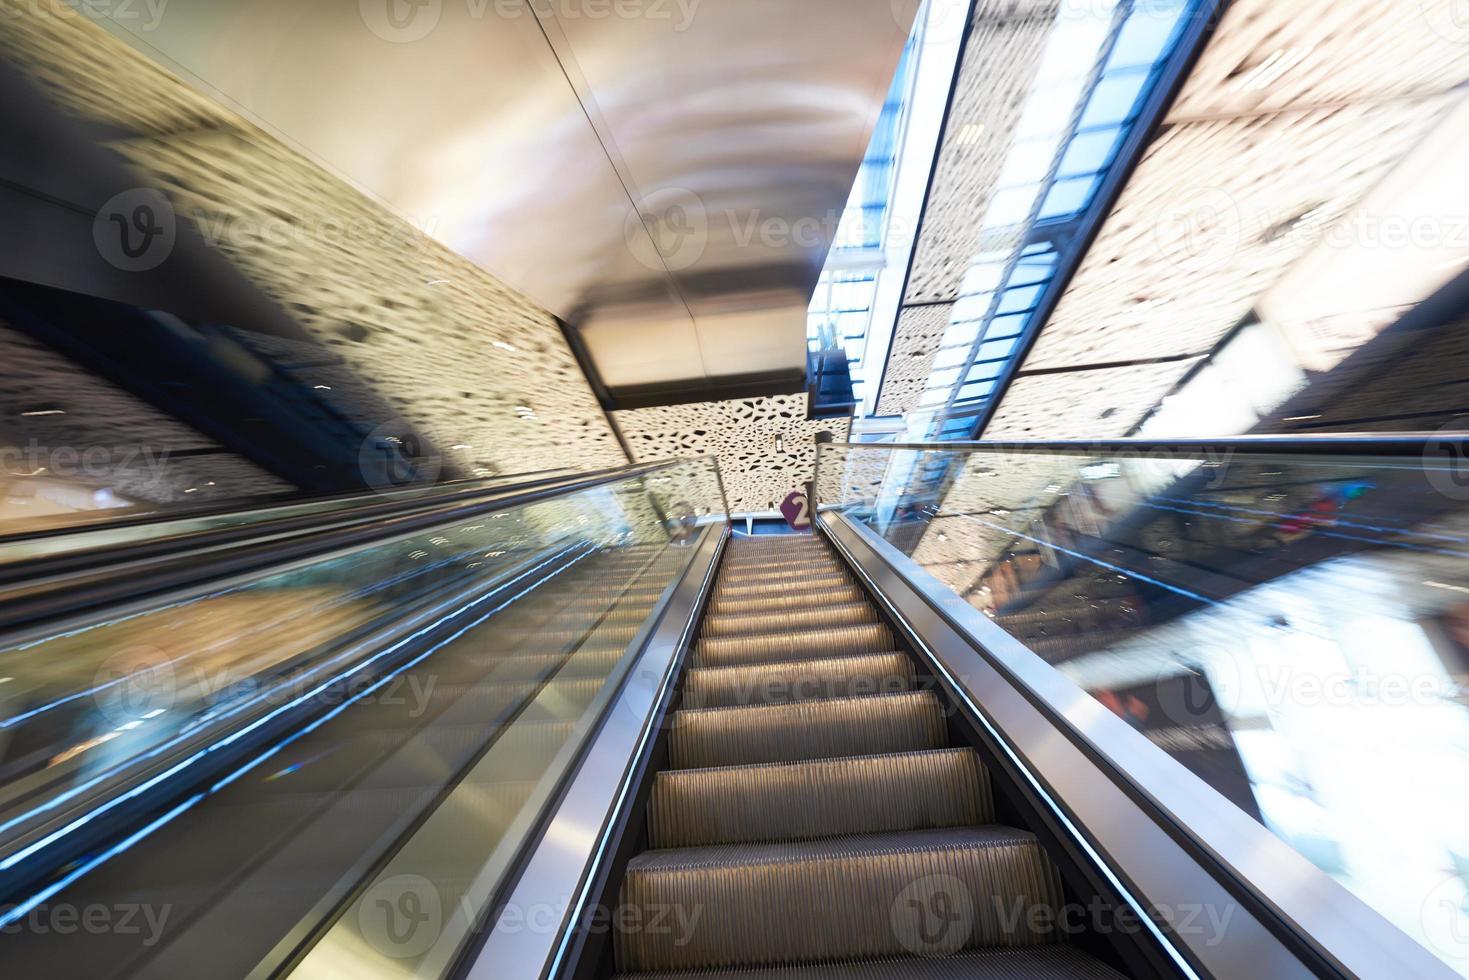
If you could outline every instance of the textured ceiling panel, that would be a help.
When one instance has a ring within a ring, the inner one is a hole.
[[[1277,3],[1270,0],[1241,0],[1231,5],[1170,113],[1169,122],[1141,162],[1021,369],[1074,369],[1078,372],[1016,378],[983,434],[989,438],[1126,435],[1188,371],[1194,360],[1098,372],[1087,366],[1169,356],[1207,354],[1304,255],[1320,253],[1322,243],[1340,243],[1344,250],[1371,247],[1376,222],[1420,216],[1364,213],[1370,194],[1447,115],[1462,96],[1452,90],[1469,79],[1469,23],[1450,0]]]
[[[985,439],[1001,440],[1095,438],[1100,431],[1127,432],[1168,393],[1175,383],[1197,361],[1185,361],[1046,375],[1018,377],[985,431]]]
[[[735,513],[773,511],[790,491],[801,489],[811,480],[815,461],[815,435],[823,430],[832,432],[838,441],[845,441],[849,430],[848,419],[807,419],[807,394],[798,394],[659,407],[618,412],[614,415],[638,462],[706,455],[718,456],[731,508]],[[777,437],[781,438],[784,450],[777,450]]]
[[[1170,120],[1266,112],[1286,108],[1369,101],[1444,91],[1469,79],[1469,17],[1461,0],[1295,0],[1289,3],[1248,0],[1234,4],[1170,112]]]
[[[0,47],[71,111],[129,134],[114,143],[143,177],[252,281],[343,360],[345,366],[392,403],[403,418],[437,442],[448,460],[466,471],[510,473],[569,466],[592,468],[619,465],[626,460],[553,317],[525,298],[278,140],[210,101],[81,16],[0,0],[6,9]]]
[[[942,338],[949,324],[953,303],[905,308],[900,311],[877,408],[878,415],[899,415],[915,410],[924,391]]]
[[[1447,110],[1452,97],[1440,96],[1386,105],[1353,106],[1170,126],[1151,146],[1025,362],[1025,369],[1061,367],[1206,352],[1252,308],[1254,301],[1356,204]]]
[[[1004,0],[978,0],[973,21],[916,246],[904,303],[916,303],[957,299],[969,258],[993,244],[981,241],[982,220],[1010,150],[1012,138],[1037,71],[1040,56],[1056,17],[1057,3],[1015,3]],[[903,336],[900,322],[897,337]]]

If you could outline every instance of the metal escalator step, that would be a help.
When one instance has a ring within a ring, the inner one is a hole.
[[[930,691],[900,694],[803,702],[789,704],[681,710],[675,714],[669,740],[671,768],[685,769],[904,752],[945,747],[946,732],[942,705]]]
[[[828,546],[802,546],[780,548],[733,550],[726,553],[722,561],[723,567],[756,567],[780,563],[791,560],[826,559],[833,557],[835,553]]]
[[[786,609],[798,609],[822,605],[861,601],[866,598],[861,588],[854,584],[816,590],[796,589],[770,595],[739,598],[712,599],[709,609],[710,615],[776,611]]]
[[[845,566],[834,561],[824,560],[820,562],[797,565],[782,564],[778,566],[764,567],[742,572],[721,571],[718,580],[721,589],[730,589],[763,585],[779,585],[789,588],[811,578],[826,578],[834,576],[850,577]]]
[[[881,618],[872,603],[859,601],[850,603],[818,606],[814,608],[753,613],[713,614],[707,617],[702,627],[701,635],[707,637],[767,633],[876,622]]]
[[[846,835],[987,824],[995,820],[989,773],[970,748],[810,761],[660,772],[654,779],[649,811],[650,848],[673,848],[720,844],[789,841]]]
[[[902,652],[887,653],[715,668],[691,668],[686,672],[681,708],[700,708],[771,704],[903,692],[911,689],[914,673],[912,660]]]
[[[827,547],[824,539],[811,534],[780,534],[753,537],[741,536],[732,538],[730,544],[732,549],[742,551],[754,551],[762,549],[785,549],[795,547]]]
[[[716,599],[762,596],[772,594],[781,594],[797,589],[813,590],[848,586],[852,584],[851,576],[845,572],[840,572],[813,576],[801,576],[793,579],[789,577],[758,581],[716,585],[715,592]]]
[[[1056,928],[1062,896],[1059,875],[1031,834],[1010,828],[987,826],[862,835],[796,843],[723,845],[642,852],[629,862],[618,904],[634,922],[673,921],[673,928],[620,931],[616,937],[616,967],[626,972],[802,963],[957,952],[968,947],[1041,945],[1061,938]]]
[[[614,975],[613,980],[1124,980],[1122,975],[1087,954],[1068,946],[1052,945],[1043,947],[981,950],[940,957],[921,957],[821,964],[807,966],[665,972]]]
[[[695,648],[691,666],[704,667],[731,666],[799,660],[822,656],[829,657],[890,651],[896,648],[896,641],[890,629],[882,622],[846,626],[735,636],[701,637]]]
[[[766,560],[732,561],[724,564],[719,571],[724,578],[753,577],[783,574],[791,574],[797,570],[828,568],[840,568],[843,564],[835,555],[823,554]]]

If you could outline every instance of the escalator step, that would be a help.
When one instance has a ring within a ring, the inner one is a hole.
[[[635,922],[667,922],[671,928],[619,932],[616,956],[619,971],[680,970],[951,953],[980,946],[1033,946],[1056,940],[1061,891],[1059,876],[1030,833],[990,826],[862,835],[796,843],[723,845],[643,852],[629,862],[619,902]],[[931,917],[941,915],[936,932]]]
[[[649,808],[650,847],[673,848],[707,845],[800,840],[847,835],[987,824],[994,821],[993,799],[987,770],[970,748],[706,769],[661,771],[655,778]]]
[[[888,653],[716,668],[690,668],[686,674],[681,707],[700,708],[766,704],[903,692],[911,689],[914,673],[913,662],[904,653]]]
[[[1052,945],[1039,947],[975,950],[944,957],[921,957],[807,965],[623,974],[615,974],[612,980],[1125,980],[1123,975],[1086,954],[1067,946]]]
[[[781,578],[759,581],[717,585],[715,591],[716,598],[728,598],[762,596],[772,594],[782,594],[797,588],[804,589],[833,588],[851,585],[852,580],[849,574],[844,571],[808,576],[802,576],[797,579]]]
[[[793,661],[820,656],[829,657],[891,651],[897,646],[890,628],[880,622],[856,625],[749,635],[700,638],[695,649],[691,665],[701,667],[718,667]]]
[[[746,580],[779,578],[789,581],[803,575],[845,570],[843,564],[833,556],[816,556],[785,561],[753,562],[722,567],[720,574],[721,580],[732,584]]]
[[[705,637],[768,633],[877,622],[879,618],[876,608],[869,603],[859,602],[819,606],[813,608],[752,613],[713,614],[706,618],[701,635]]]
[[[1124,980],[1122,975],[1084,953],[1067,946],[1053,945],[1033,948],[981,950],[944,957],[923,957],[803,966],[626,974],[615,975],[614,980]]]
[[[763,549],[775,549],[780,550],[805,547],[826,547],[825,541],[811,534],[781,534],[752,537],[748,536],[738,536],[731,539],[730,545],[733,550],[742,551],[755,551]]]
[[[757,612],[769,612],[787,609],[799,609],[821,605],[865,601],[865,596],[859,586],[852,584],[823,590],[808,590],[800,589],[764,596],[717,599],[711,601],[709,611],[711,615]]]
[[[941,703],[931,692],[911,693],[770,705],[682,710],[675,714],[669,741],[672,768],[685,769],[915,751],[945,747],[946,730]]]

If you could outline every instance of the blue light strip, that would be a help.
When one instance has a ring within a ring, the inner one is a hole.
[[[0,929],[13,922],[108,860],[122,853],[209,796],[219,791],[300,738],[317,729],[353,705],[395,679],[522,597],[547,583],[593,553],[595,549],[589,548],[576,558],[476,619],[411,660],[406,662],[322,717],[300,729],[211,787],[209,791],[195,795],[113,847],[108,849],[16,906],[0,918]],[[45,840],[54,840],[62,833],[68,833],[126,798],[136,795],[136,791],[92,812]],[[187,762],[193,761],[244,734],[246,729],[203,750]],[[449,616],[396,644],[393,649],[433,629],[453,616]],[[513,583],[507,583],[495,592],[476,600],[476,605]],[[15,857],[0,867],[5,869],[15,862]],[[31,853],[42,841],[26,850]],[[347,671],[342,677],[358,671]],[[529,571],[516,578],[523,578]]]
[[[393,653],[422,634],[438,627],[463,610],[456,610],[427,627],[323,682],[304,695],[263,716],[248,726],[197,752],[124,794],[113,798],[64,827],[0,861],[0,871],[9,870],[21,861],[72,832],[97,816],[149,790],[154,786],[194,764],[211,752],[232,743],[291,709],[318,695],[331,686],[358,673],[371,664]],[[186,733],[122,763],[23,813],[0,824],[0,834],[58,807],[99,784],[123,769],[135,765],[139,761],[154,758],[188,740],[193,733]],[[519,581],[575,550],[575,546],[563,550],[521,573],[494,590],[463,607],[468,610],[494,597]],[[266,701],[276,694],[279,688],[273,688],[217,717],[220,722]],[[352,656],[350,650],[326,662],[329,667]],[[590,549],[575,560],[579,561],[590,553]]]

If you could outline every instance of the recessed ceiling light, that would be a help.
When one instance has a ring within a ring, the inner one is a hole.
[[[982,124],[974,123],[967,123],[960,130],[956,139],[957,144],[963,146],[971,146],[977,144],[985,129]]]

